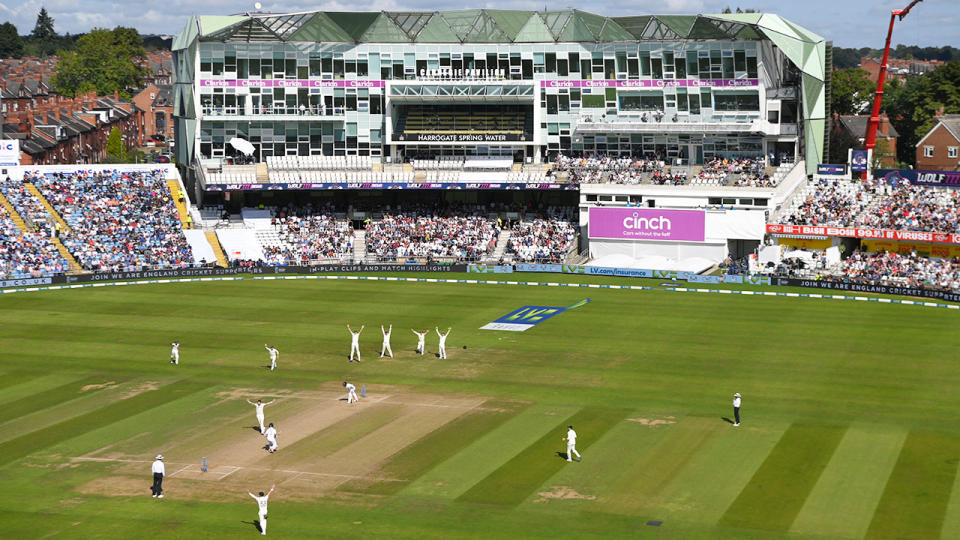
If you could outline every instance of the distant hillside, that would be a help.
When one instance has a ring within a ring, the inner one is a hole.
[[[927,47],[909,46],[901,44],[890,50],[891,58],[902,59],[931,60],[939,60],[947,62],[956,60],[960,60],[960,49],[949,46],[939,47]],[[881,58],[883,51],[879,49],[874,49],[867,47],[857,49],[851,48],[833,47],[833,64],[836,69],[842,69],[859,66],[862,57],[870,57]]]

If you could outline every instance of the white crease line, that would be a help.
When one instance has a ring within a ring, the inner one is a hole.
[[[299,475],[309,475],[350,479],[362,479],[373,478],[386,481],[397,481],[397,479],[385,479],[377,477],[357,475],[303,471],[280,469],[275,469],[256,467],[250,467],[226,465],[220,465],[220,467],[233,467],[234,470],[221,476],[219,479],[240,470],[246,470],[268,472],[275,472]],[[76,461],[112,462],[123,463],[152,463],[152,460],[136,460],[112,458],[72,457],[71,460]],[[172,474],[167,476],[168,478],[183,470],[196,465],[191,463]]]
[[[226,477],[241,469],[240,467],[234,466],[229,466],[234,468],[232,470],[220,476],[217,480],[221,480]]]
[[[195,464],[188,464],[167,476],[167,478],[168,478],[172,477],[181,472],[193,466]]]

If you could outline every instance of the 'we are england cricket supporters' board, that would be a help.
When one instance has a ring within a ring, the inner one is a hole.
[[[494,330],[522,332],[555,316],[565,311],[577,308],[590,302],[590,298],[587,298],[567,307],[539,306],[524,306],[513,311],[479,328],[486,330]]]

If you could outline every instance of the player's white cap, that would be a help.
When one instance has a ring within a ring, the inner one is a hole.
[[[162,460],[164,459],[162,454],[158,454],[156,457],[157,460]]]
[[[737,397],[741,397],[740,393],[735,393],[734,396]]]

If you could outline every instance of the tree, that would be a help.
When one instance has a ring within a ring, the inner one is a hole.
[[[32,41],[36,43],[38,48],[38,54],[45,57],[56,51],[56,44],[58,37],[54,28],[54,19],[50,17],[46,9],[42,7],[38,14],[35,26],[30,36]]]
[[[24,45],[16,27],[11,22],[5,22],[0,27],[0,58],[19,58],[23,55]]]
[[[121,163],[126,161],[126,149],[122,139],[122,135],[117,127],[113,127],[109,133],[106,150],[108,156]]]
[[[851,134],[846,130],[835,125],[830,133],[830,138],[828,163],[837,164],[846,163],[848,158],[848,150],[857,146],[858,142],[857,138]]]
[[[883,164],[884,160],[888,160],[895,165],[896,161],[890,144],[888,139],[878,136],[876,140],[872,155],[871,164],[871,169],[883,168]]]
[[[842,115],[853,115],[868,112],[872,102],[872,98],[876,88],[875,83],[869,79],[869,71],[857,68],[851,68],[835,71],[831,77],[831,102],[833,110]]]
[[[119,91],[124,97],[128,97],[126,90],[140,86],[147,70],[136,62],[146,56],[139,33],[135,29],[118,27],[113,30],[95,29],[77,40],[76,51],[70,52],[61,51],[60,57],[52,83],[57,92],[63,95],[72,97],[79,93],[95,90],[100,96]]]
[[[935,121],[935,115],[939,112],[946,114],[960,114],[960,62],[953,61],[923,76],[909,78],[906,85],[891,96],[885,97],[886,110],[899,134],[898,143],[898,154],[900,158],[911,164],[915,163],[916,144],[932,127]]]

